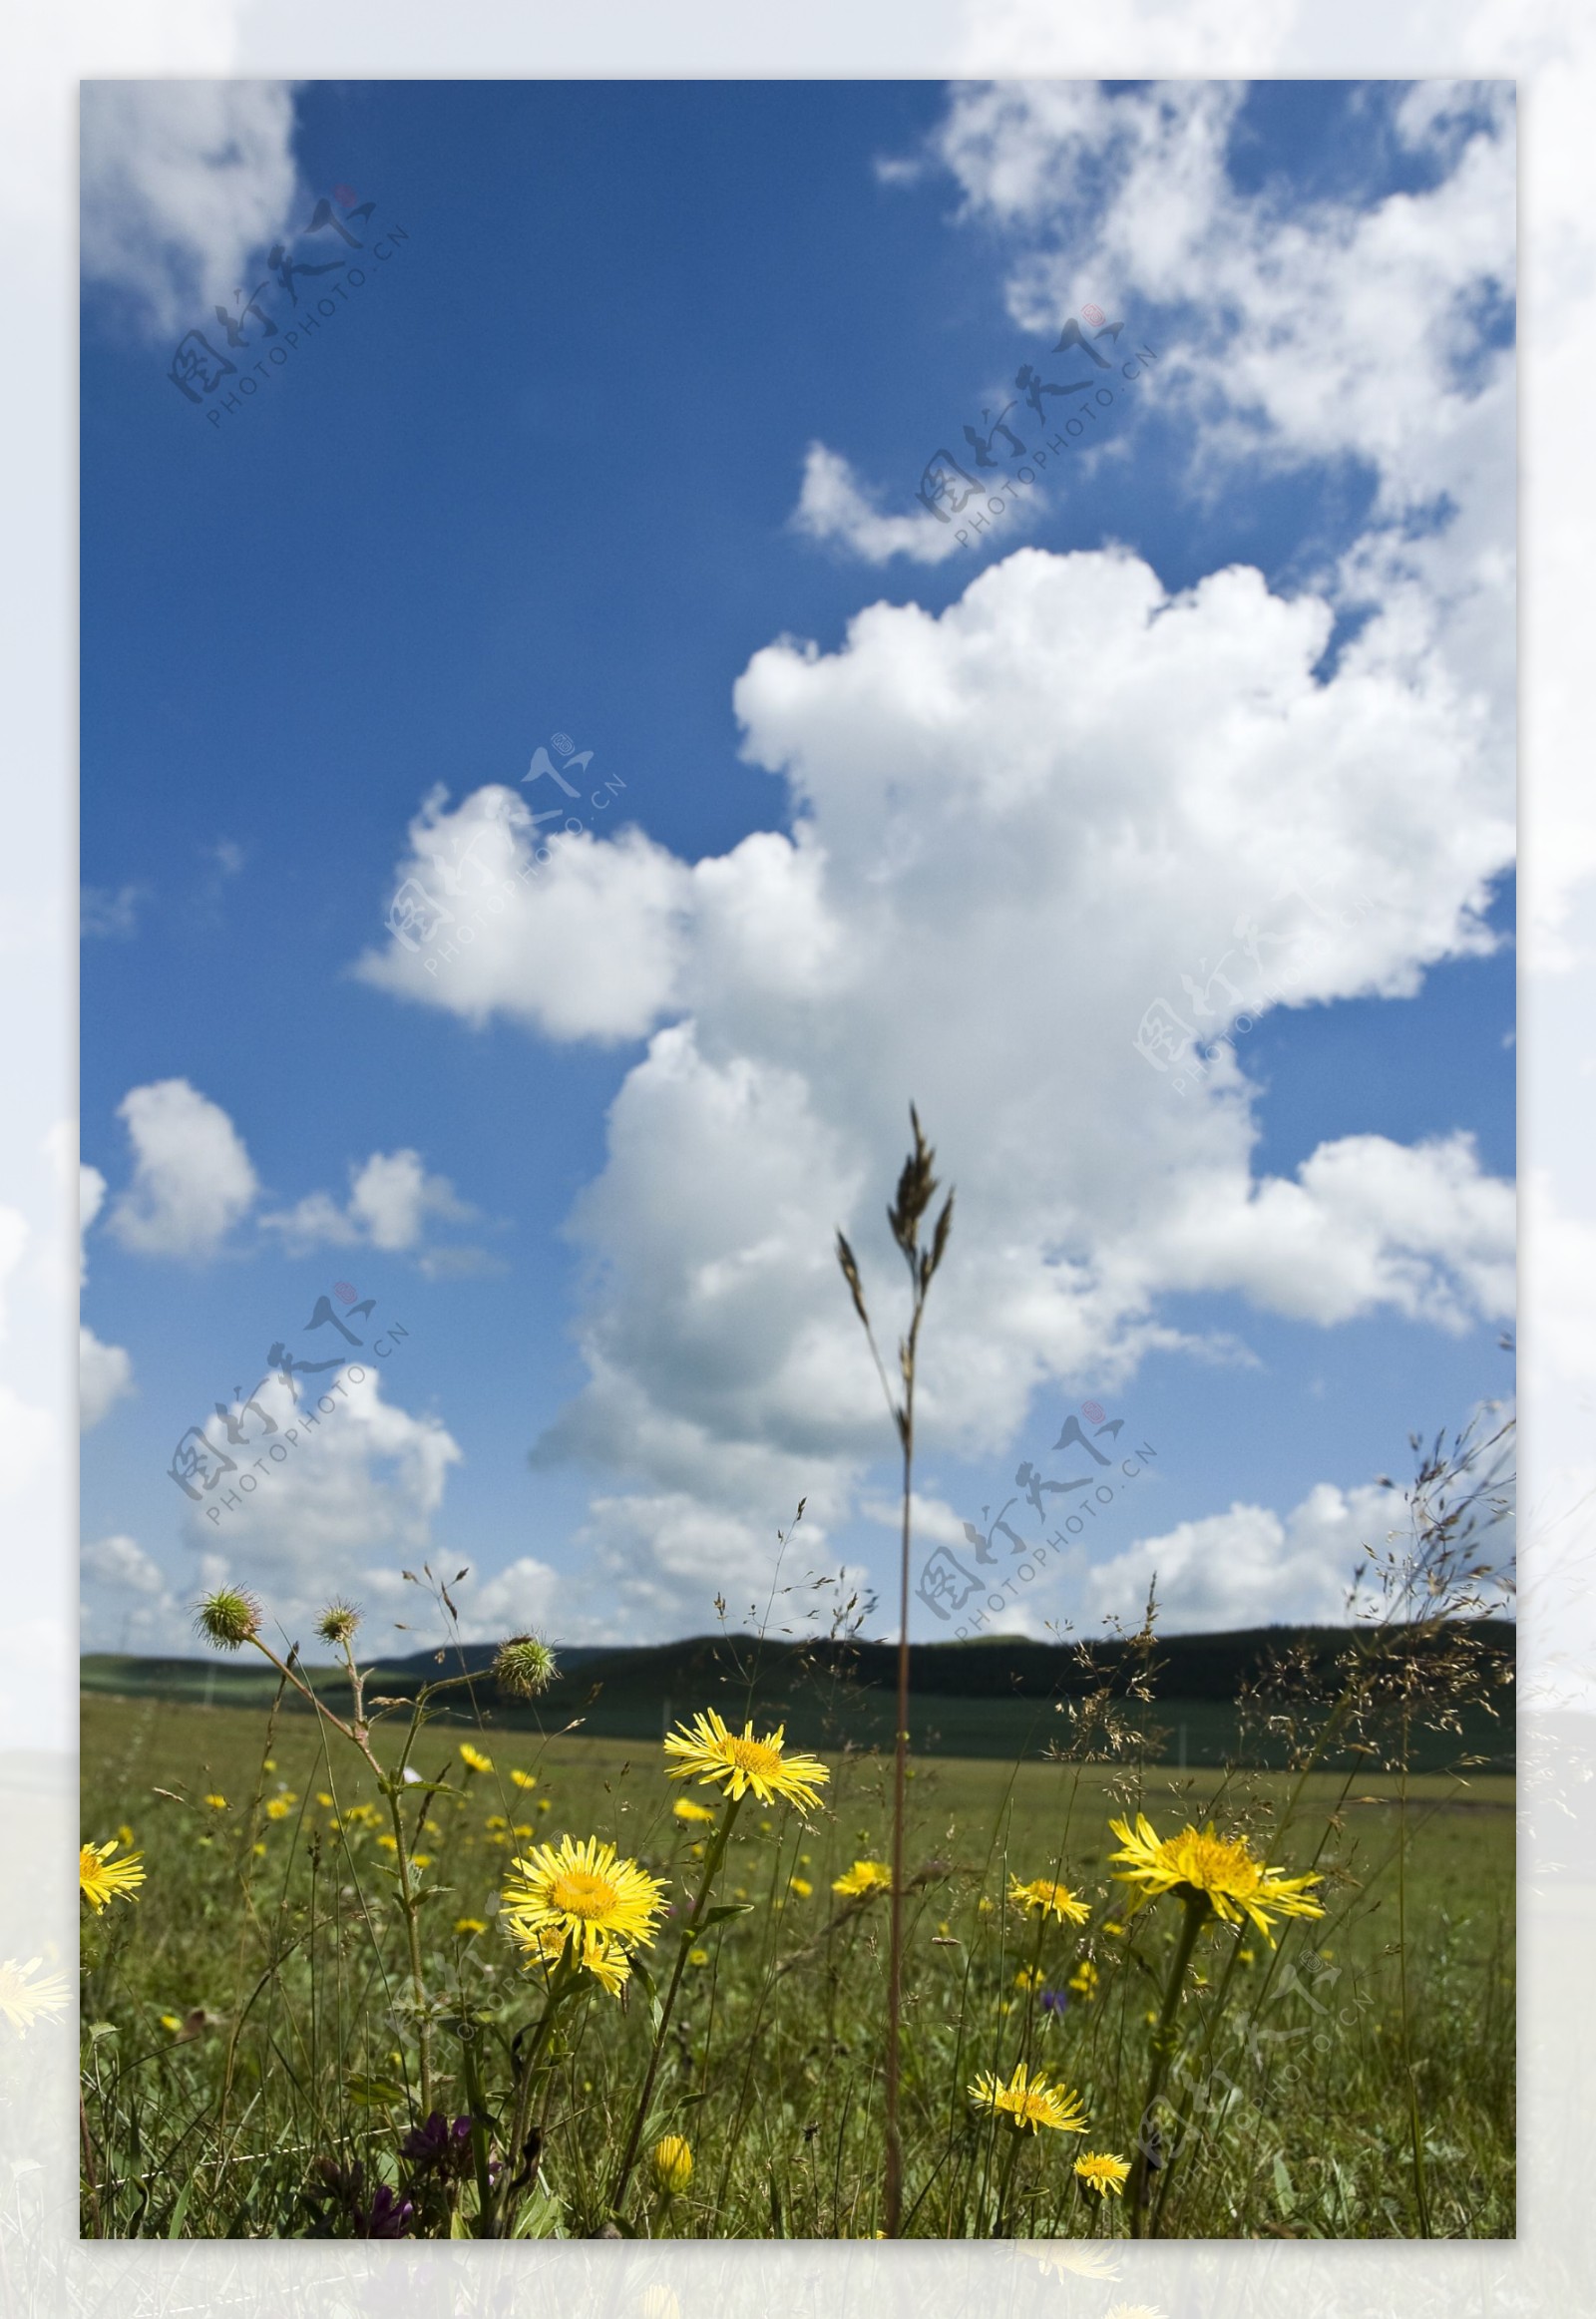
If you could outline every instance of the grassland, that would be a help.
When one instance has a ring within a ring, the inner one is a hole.
[[[1074,2182],[1075,2136],[1013,2134],[972,2112],[967,2087],[1022,2057],[1080,2093],[1093,2125],[1084,2146],[1129,2154],[1181,1910],[1166,1900],[1130,1916],[1107,1861],[1109,1816],[1143,1808],[1162,1831],[1211,1814],[1292,1870],[1320,1873],[1327,1914],[1265,1939],[1212,1926],[1201,1937],[1181,2003],[1159,2147],[1156,2222],[1163,2235],[1497,2236],[1513,2231],[1513,1822],[1510,1778],[1175,1770],[1163,1764],[973,1760],[945,1753],[915,1762],[910,1797],[904,2101],[908,2232],[920,2236],[1103,2236],[1125,2228],[1123,2206]],[[369,2225],[376,2185],[410,2201],[407,2234],[470,2229],[472,2190],[420,2179],[399,2149],[420,2116],[416,2023],[375,1786],[311,1718],[95,1693],[83,1707],[83,1838],[129,1840],[144,1853],[145,1885],[85,1924],[85,2229],[108,2235],[295,2235]],[[880,2227],[880,2032],[886,1951],[883,1897],[832,1892],[852,1862],[888,1856],[890,1761],[866,1750],[833,1754],[822,1808],[806,1823],[787,1807],[741,1813],[715,1896],[735,1910],[692,1950],[644,2138],[680,2134],[694,2153],[690,2184],[672,2195],[644,2172],[619,2226],[652,2235],[869,2237]],[[666,1882],[679,1909],[695,1882],[706,1829],[675,1818],[658,1740],[551,1738],[523,1729],[474,1734],[493,1770],[467,1769],[458,1727],[436,1726],[418,1740],[414,1823],[438,2107],[452,2116],[487,2106],[501,2126],[513,2035],[538,2015],[538,1995],[496,1922],[498,1892],[513,1853],[562,1834],[602,1837]],[[541,2163],[518,2212],[521,2235],[610,2228],[610,2190],[651,2041],[647,1992],[635,1981],[620,2002],[595,1989],[564,2014],[540,2100]],[[1081,1926],[1010,1906],[1008,1877],[1065,1877],[1091,1906]]]

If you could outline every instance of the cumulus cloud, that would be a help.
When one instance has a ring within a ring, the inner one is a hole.
[[[86,1432],[98,1425],[118,1401],[133,1392],[133,1361],[125,1348],[102,1343],[91,1328],[80,1322],[79,1395],[80,1431]],[[79,1291],[87,1284],[87,1235],[102,1209],[107,1189],[106,1178],[93,1166],[79,1164]]]
[[[1355,1575],[1368,1549],[1381,1550],[1393,1534],[1404,1534],[1400,1498],[1373,1484],[1347,1490],[1322,1481],[1285,1517],[1260,1505],[1235,1503],[1224,1513],[1181,1523],[1168,1533],[1140,1540],[1086,1573],[1084,1598],[1092,1624],[1114,1617],[1127,1622],[1138,1620],[1155,1580],[1161,1625],[1169,1632],[1213,1632],[1280,1623],[1335,1624],[1347,1618]]]
[[[227,1448],[237,1467],[186,1508],[183,1530],[189,1547],[208,1559],[209,1585],[228,1575],[246,1575],[290,1640],[301,1640],[310,1651],[314,1615],[337,1592],[361,1599],[371,1614],[371,1646],[391,1644],[390,1617],[414,1592],[400,1579],[401,1566],[416,1566],[434,1550],[432,1526],[441,1509],[450,1470],[463,1454],[447,1427],[433,1416],[414,1414],[385,1397],[381,1372],[357,1359],[331,1391],[296,1400],[277,1372],[254,1392],[258,1409],[277,1429],[268,1435],[260,1416],[238,1407],[234,1412],[245,1446]],[[211,1438],[223,1442],[220,1426],[211,1426]]]
[[[314,1192],[285,1212],[263,1214],[260,1227],[279,1235],[287,1252],[298,1255],[318,1246],[368,1246],[391,1253],[412,1252],[421,1244],[428,1218],[467,1221],[476,1213],[458,1199],[447,1177],[427,1173],[419,1153],[409,1147],[389,1154],[376,1153],[350,1169],[350,1195],[342,1206],[324,1192]]]
[[[183,1079],[168,1079],[132,1089],[117,1110],[133,1145],[134,1178],[111,1209],[108,1226],[125,1248],[142,1255],[204,1258],[214,1254],[229,1231],[251,1208],[259,1187],[245,1148],[226,1112]]]
[[[1044,1382],[1120,1382],[1150,1347],[1187,1343],[1160,1311],[1169,1293],[1206,1290],[1323,1326],[1382,1311],[1449,1328],[1504,1310],[1511,1286],[1512,1200],[1459,1134],[1408,1150],[1377,1135],[1327,1142],[1286,1178],[1254,1175],[1254,1090],[1232,1046],[1180,1094],[1138,1040],[1149,1009],[1176,1000],[1214,1036],[1259,1010],[1417,992],[1427,966],[1491,947],[1480,913],[1513,848],[1511,776],[1468,694],[1434,655],[1407,671],[1351,650],[1327,673],[1328,604],[1272,594],[1257,573],[1235,568],[1174,593],[1134,555],[1021,552],[983,573],[943,614],[879,603],[860,613],[835,653],[786,641],[757,652],[734,690],[748,758],[786,782],[792,825],[690,866],[648,849],[652,890],[669,895],[669,943],[645,911],[602,921],[633,1028],[655,1024],[610,1107],[605,1167],[577,1202],[569,1229],[592,1260],[581,1334],[590,1382],[538,1447],[541,1460],[579,1458],[626,1481],[595,1501],[581,1542],[613,1582],[618,1616],[700,1618],[714,1571],[768,1568],[774,1521],[807,1492],[818,1541],[850,1512],[854,1476],[881,1447],[877,1386],[831,1256],[839,1222],[889,1281],[898,1263],[869,1219],[901,1156],[910,1095],[932,1125],[961,1206],[924,1379],[927,1437],[968,1455],[1004,1445]],[[607,1036],[609,1025],[562,993],[535,923],[552,890],[482,927],[466,984],[429,976],[428,998],[476,1022],[497,1011],[558,1036]],[[575,855],[615,857],[594,890],[623,891],[630,847],[583,838]],[[409,989],[417,961],[396,944],[385,970]]]
[[[816,542],[840,546],[868,564],[881,565],[900,555],[910,562],[934,566],[965,550],[952,525],[922,507],[908,515],[881,512],[881,493],[863,484],[845,457],[816,441],[807,451],[799,498],[791,520],[793,529]]]
[[[131,1535],[117,1533],[84,1544],[79,1555],[83,1590],[80,1612],[84,1643],[121,1650],[158,1651],[189,1648],[194,1641],[183,1609],[166,1573]]]
[[[99,1424],[119,1400],[133,1392],[133,1363],[127,1349],[102,1343],[89,1326],[80,1323],[79,1396],[80,1404],[80,1430],[87,1432]]]
[[[292,92],[285,82],[168,80],[85,82],[82,91],[82,262],[86,278],[112,292],[131,323],[143,334],[160,340],[206,320],[217,301],[232,307],[238,285],[253,286],[266,246],[308,218],[308,199],[299,187],[292,150],[294,116]]]
[[[365,953],[353,970],[372,984],[482,1023],[500,1009],[555,1037],[614,1041],[639,1037],[672,994],[679,961],[679,917],[690,885],[686,868],[632,827],[612,841],[596,841],[585,829],[545,838],[515,794],[496,786],[477,791],[451,813],[444,790],[433,790],[409,832],[410,853],[397,872],[388,948]]]

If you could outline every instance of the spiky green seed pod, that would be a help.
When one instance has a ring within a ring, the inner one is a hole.
[[[219,1649],[235,1651],[256,1635],[261,1624],[262,1610],[257,1600],[244,1589],[229,1586],[220,1588],[202,1598],[197,1607],[196,1626],[198,1634]]]
[[[352,1640],[361,1622],[361,1613],[358,1607],[337,1598],[328,1605],[317,1622],[316,1634],[328,1644],[340,1646]]]
[[[500,1647],[493,1665],[493,1675],[498,1688],[511,1696],[531,1699],[545,1692],[558,1674],[556,1658],[549,1646],[536,1636],[524,1635],[509,1640]]]

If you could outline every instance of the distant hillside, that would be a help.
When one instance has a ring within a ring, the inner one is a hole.
[[[585,1646],[561,1650],[561,1678],[534,1710],[500,1702],[486,1680],[476,1702],[486,1722],[556,1730],[575,1724],[593,1736],[658,1739],[670,1720],[713,1706],[729,1719],[785,1720],[791,1740],[808,1746],[891,1746],[897,1654],[891,1644],[780,1641],[718,1636],[631,1647]],[[1093,1684],[1073,1647],[1001,1637],[914,1646],[911,1652],[911,1732],[917,1749],[971,1755],[1038,1754],[1068,1735],[1068,1710]],[[1092,1652],[1121,1708],[1158,1759],[1200,1764],[1236,1757],[1240,1739],[1235,1704],[1241,1686],[1286,1650],[1299,1650],[1325,1679],[1356,1636],[1351,1628],[1275,1628],[1160,1638],[1155,1651],[1154,1705],[1143,1705],[1128,1692],[1139,1661],[1126,1643],[1096,1642]],[[90,1655],[80,1665],[85,1690],[222,1705],[265,1704],[277,1681],[260,1664]],[[1414,1767],[1436,1766],[1465,1750],[1504,1770],[1513,1766],[1512,1679],[1516,1631],[1510,1622],[1478,1622],[1469,1628],[1500,1677],[1500,1720],[1472,1715],[1461,1738],[1421,1745]],[[495,1647],[469,1644],[450,1653],[420,1652],[379,1663],[367,1693],[407,1698],[430,1678],[465,1671],[486,1676]],[[306,1675],[334,1709],[347,1702],[347,1684],[335,1668],[311,1668]],[[1279,1760],[1279,1745],[1255,1738],[1246,1750],[1253,1761]],[[464,1692],[452,1695],[457,1716],[472,1714]]]

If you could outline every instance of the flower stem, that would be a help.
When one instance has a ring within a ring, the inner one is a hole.
[[[421,2114],[424,2119],[432,2111],[431,2025],[423,1969],[418,1907],[412,1881],[400,1800],[401,1793],[397,1773],[391,1783],[384,1777],[396,1848],[396,1870],[399,1882],[400,1903],[406,1927],[413,1997],[417,2016]]]
[[[1206,1896],[1190,1889],[1185,1896],[1185,1915],[1152,2044],[1153,2049],[1130,2182],[1131,2232],[1136,2238],[1145,2235],[1151,2174],[1150,2155],[1156,2110],[1176,2044],[1176,2021],[1184,1978],[1209,1907]]]
[[[713,1882],[721,1864],[742,1799],[727,1796],[722,1818],[706,1849],[703,1870],[691,1910],[679,1933],[676,1957],[656,2024],[648,2065],[624,2152],[610,2200],[611,2211],[619,2213],[635,2162],[666,2035],[688,1955],[703,1918]]]
[[[993,2232],[994,2238],[1000,2239],[1006,2235],[1006,2221],[1009,2192],[1019,2153],[1020,2145],[1024,2137],[1021,2131],[1016,2128],[1009,2133],[1010,2146],[1001,2171]]]
[[[568,1949],[557,1964],[549,1985],[546,2003],[519,2075],[512,2130],[505,2150],[499,2195],[485,2236],[505,2236],[529,2127],[533,2098],[539,2070],[554,2028],[559,2009],[577,1988],[581,1969],[572,1959]]]

